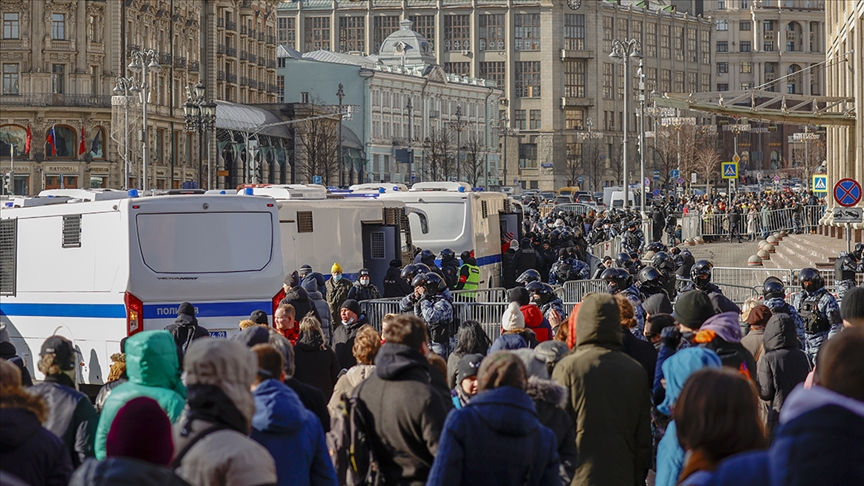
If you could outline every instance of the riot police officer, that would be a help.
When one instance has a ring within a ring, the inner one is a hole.
[[[835,334],[841,330],[843,326],[839,307],[834,297],[824,286],[824,280],[816,269],[810,268],[803,268],[799,274],[799,282],[803,291],[798,293],[793,300],[793,305],[801,316],[804,324],[804,350],[811,362],[811,366],[815,366],[817,353],[823,342],[831,335]]]

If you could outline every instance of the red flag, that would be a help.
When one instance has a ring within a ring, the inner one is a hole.
[[[85,131],[83,124],[82,123],[81,129],[81,133],[79,145],[79,154],[77,155],[81,155],[86,152]]]
[[[57,155],[55,135],[55,126],[52,126],[47,133],[46,138],[46,144],[50,145],[52,151],[51,155],[55,156]]]
[[[30,125],[28,123],[27,131],[26,129],[25,149],[24,153],[29,154],[31,148],[32,136]]]

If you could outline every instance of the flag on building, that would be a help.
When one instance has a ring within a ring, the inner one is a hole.
[[[24,150],[25,155],[30,153],[32,141],[32,134],[31,129],[29,123],[26,131],[25,148],[25,152]]]
[[[50,144],[52,152],[51,155],[56,156],[57,154],[56,144],[55,127],[53,124],[52,126],[48,131],[46,137],[46,144]]]
[[[83,124],[82,124],[81,128],[81,132],[79,146],[79,154],[77,155],[81,155],[86,152],[85,131]]]
[[[100,138],[101,130],[97,130],[96,134],[92,142],[90,152],[91,150],[91,153],[95,154],[99,153],[100,143]]]

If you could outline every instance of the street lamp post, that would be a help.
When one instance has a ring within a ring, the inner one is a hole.
[[[457,106],[455,114],[457,121],[449,123],[450,127],[457,131],[457,149],[456,172],[456,179],[457,181],[461,180],[461,132],[467,124],[467,121],[463,122],[462,119],[462,114],[461,105]]]
[[[409,95],[406,107],[408,111],[408,144],[409,148],[408,159],[408,172],[407,177],[409,185],[413,183],[413,177],[412,179],[414,154],[413,145],[412,129],[413,121],[413,109],[411,97]]]
[[[339,83],[336,95],[338,99],[339,103],[338,145],[338,162],[340,169],[340,186],[345,186],[345,175],[343,154],[342,135],[342,106],[344,95],[343,84]]]
[[[629,129],[629,117],[630,109],[629,105],[630,91],[630,86],[629,61],[631,57],[638,60],[643,58],[639,50],[640,43],[637,39],[632,39],[623,41],[616,39],[612,41],[612,51],[609,57],[616,61],[623,62],[624,68],[624,105],[623,130],[623,164],[624,194],[623,207],[626,211],[629,203],[629,175],[628,171],[629,141],[628,133]]]
[[[503,178],[503,185],[508,186],[507,171],[507,136],[519,135],[519,129],[516,129],[508,127],[509,122],[509,118],[506,114],[501,118],[499,120],[499,126],[495,128],[499,136],[503,137],[502,150]]]
[[[216,116],[216,105],[214,101],[205,99],[205,86],[200,82],[193,88],[189,87],[188,92],[187,100],[184,106],[185,127],[187,132],[197,132],[198,136],[198,163],[197,180],[199,189],[204,187],[202,174],[203,156],[203,136],[206,131],[208,133],[214,129]],[[212,188],[212,169],[209,155],[208,157],[207,174],[207,180],[206,189]]]
[[[113,91],[116,96],[123,96],[124,106],[124,179],[122,185],[122,189],[129,189],[129,181],[131,174],[131,169],[129,143],[129,105],[131,96],[139,92],[136,80],[130,76],[128,77],[117,77]]]
[[[645,75],[643,69],[643,62],[640,58],[638,71],[639,85],[640,119],[640,138],[639,142],[640,164],[640,184],[642,187],[640,194],[641,214],[643,222],[643,234],[647,235],[648,217],[646,212],[645,161]]]
[[[127,68],[134,73],[140,73],[141,77],[140,85],[140,97],[142,104],[142,128],[140,134],[140,139],[142,146],[142,165],[143,171],[142,186],[142,190],[147,190],[149,175],[147,171],[148,159],[147,118],[147,106],[152,87],[148,81],[148,71],[155,73],[161,72],[161,67],[158,61],[158,54],[154,49],[144,50],[136,50],[131,51],[130,56],[132,60]]]

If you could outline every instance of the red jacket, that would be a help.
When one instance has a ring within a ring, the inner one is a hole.
[[[519,307],[524,317],[526,327],[530,328],[535,334],[539,343],[552,339],[552,331],[551,326],[547,320],[544,317],[542,312],[538,306],[533,304],[530,304]]]
[[[299,337],[299,328],[296,323],[295,326],[291,328],[286,330],[280,329],[276,329],[278,332],[291,342],[292,346],[296,344]]]

